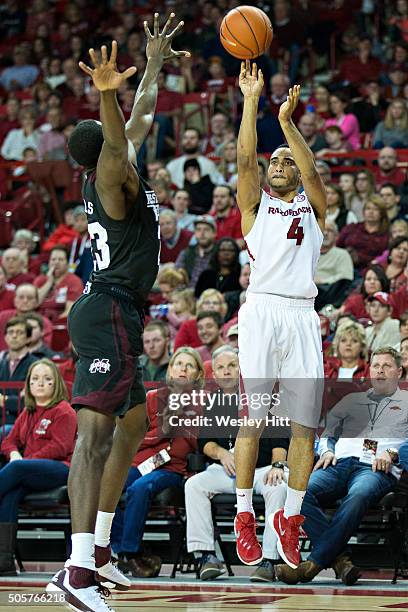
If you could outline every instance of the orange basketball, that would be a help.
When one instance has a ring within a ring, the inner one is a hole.
[[[241,59],[254,59],[263,54],[269,47],[273,38],[273,29],[269,18],[262,10],[251,6],[240,6],[231,10],[223,19],[220,28],[220,35],[221,43],[228,52],[235,57]]]

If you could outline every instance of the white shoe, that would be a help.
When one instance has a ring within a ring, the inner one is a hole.
[[[103,566],[96,568],[96,580],[102,584],[105,587],[109,589],[114,589],[122,591],[126,591],[130,588],[131,584],[130,580],[119,570],[115,563],[111,560]]]
[[[95,585],[85,588],[76,589],[71,586],[69,580],[69,570],[65,568],[56,573],[51,582],[47,585],[46,590],[48,592],[62,591],[65,595],[66,602],[72,610],[79,612],[116,612],[105,602],[105,597],[109,596],[109,590],[99,586]]]

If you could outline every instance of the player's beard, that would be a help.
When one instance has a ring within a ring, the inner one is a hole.
[[[297,184],[298,183],[273,179],[272,180],[269,184],[272,190],[280,194],[285,195],[285,194],[294,190],[297,188]]]

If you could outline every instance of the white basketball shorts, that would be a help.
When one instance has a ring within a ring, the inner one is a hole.
[[[324,376],[320,320],[314,309],[314,299],[295,299],[269,294],[258,294],[247,292],[246,302],[240,308],[238,318],[239,332],[238,337],[241,378],[241,404],[244,408],[246,402],[249,418],[265,418],[269,415],[286,416],[296,423],[312,428],[317,428],[320,419]],[[279,381],[278,396],[274,384]]]

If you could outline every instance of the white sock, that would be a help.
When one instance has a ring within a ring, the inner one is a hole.
[[[71,535],[72,544],[71,565],[89,569],[95,572],[95,560],[94,556],[95,538],[94,534],[90,533],[76,533]]]
[[[253,488],[247,489],[242,489],[236,488],[237,502],[237,513],[244,512],[250,512],[255,515],[253,508],[252,503]]]
[[[109,545],[112,522],[114,517],[114,513],[110,513],[101,511],[98,511],[96,520],[95,529],[95,545],[102,547],[106,547]]]
[[[287,494],[286,501],[284,507],[284,517],[288,518],[292,516],[299,515],[301,511],[301,507],[306,493],[306,491],[301,491],[293,489],[288,486],[287,489]]]

